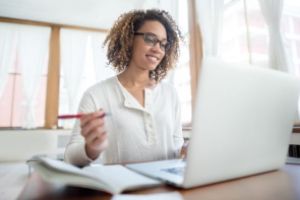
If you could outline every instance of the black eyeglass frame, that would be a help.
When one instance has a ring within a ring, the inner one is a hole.
[[[135,32],[134,35],[138,35],[143,36],[144,42],[152,46],[155,46],[158,42],[159,44],[160,49],[164,51],[165,53],[170,47],[170,45],[168,41],[166,41],[168,42],[164,44],[163,41],[159,40],[155,34],[154,33],[146,32],[145,33],[141,32]],[[155,41],[151,42],[148,41],[146,37],[150,35],[150,36],[154,36],[155,37]]]

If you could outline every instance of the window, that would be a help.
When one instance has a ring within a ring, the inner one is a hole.
[[[1,70],[1,76],[0,105],[0,127],[22,127],[27,128],[44,126],[45,100],[46,83],[47,75],[48,56],[50,29],[46,27],[38,27],[26,25],[20,25],[8,23],[0,23],[0,55],[3,55],[0,66]]]
[[[263,17],[260,10],[259,6],[258,1],[243,1],[233,1],[226,4],[224,9],[223,28],[222,41],[220,47],[221,56],[224,60],[236,62],[247,62],[258,65],[263,66],[267,66],[268,62],[268,41],[269,39],[267,26]],[[243,3],[246,2],[246,5]]]
[[[257,1],[244,1],[240,0],[238,1],[229,1],[225,4],[223,26],[222,42],[221,42],[220,47],[221,57],[225,60],[237,62],[247,62],[264,67],[268,67],[269,58],[268,54],[269,38],[268,28],[260,9],[259,2]],[[292,0],[285,0],[283,10],[281,25],[284,45],[286,49],[290,66],[289,72],[300,77],[300,8],[300,2]],[[299,111],[300,109],[300,101],[299,103]]]
[[[286,39],[285,44],[288,50],[288,52],[292,61],[293,66],[292,72],[300,77],[300,13],[300,1],[286,0],[283,12],[283,17],[282,21],[283,29],[283,33]]]
[[[61,68],[60,81],[59,104],[59,114],[76,113],[77,111],[80,100],[84,92],[98,81],[108,78],[114,75],[115,73],[112,68],[107,66],[106,54],[102,46],[106,33],[102,33],[65,29],[61,29]],[[64,120],[59,122],[58,126],[66,128],[72,128],[75,120]]]
[[[283,33],[286,39],[285,44],[288,50],[288,55],[290,55],[290,57],[292,65],[291,73],[292,73],[300,77],[300,13],[300,2],[298,1],[290,0],[286,0],[283,12],[283,23],[282,21],[283,27]],[[300,101],[299,99],[298,114],[298,120],[300,117]]]
[[[176,67],[174,71],[171,75],[171,80],[177,90],[181,103],[181,116],[183,125],[188,124],[191,122],[192,109],[191,90],[190,68],[189,57],[189,35],[188,18],[188,14],[187,1],[178,1],[178,7],[181,9],[178,9],[178,18],[177,22],[180,30],[184,38],[184,42],[180,45],[180,56]]]

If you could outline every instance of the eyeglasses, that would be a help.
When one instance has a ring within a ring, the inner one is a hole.
[[[169,49],[170,47],[169,43],[166,41],[162,41],[158,39],[156,35],[152,33],[147,33],[137,32],[133,34],[135,35],[139,35],[143,36],[144,42],[149,45],[153,47],[158,43],[159,43],[160,49],[163,51],[165,51]]]

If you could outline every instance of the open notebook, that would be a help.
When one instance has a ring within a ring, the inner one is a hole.
[[[27,161],[29,166],[33,167],[35,171],[41,175],[46,181],[53,182],[61,183],[69,185],[98,190],[113,194],[117,194],[126,191],[135,190],[143,188],[156,186],[161,184],[159,181],[149,178],[134,172],[121,165],[103,165],[99,164],[91,165],[81,168],[72,165],[64,162],[47,157],[36,156]]]

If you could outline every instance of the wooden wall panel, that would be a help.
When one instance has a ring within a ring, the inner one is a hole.
[[[201,34],[200,27],[197,21],[197,17],[196,4],[195,0],[188,0],[189,29],[190,37],[190,65],[191,85],[192,105],[192,111],[194,110],[197,87],[197,86],[199,71],[201,67],[201,64],[203,56],[202,39]],[[192,115],[193,117],[193,112]]]
[[[60,27],[54,26],[52,26],[51,36],[49,48],[49,55],[48,76],[47,83],[46,102],[45,123],[45,128],[53,128],[57,126],[57,122],[59,99],[59,85],[60,63],[60,50],[59,46],[60,34]]]

